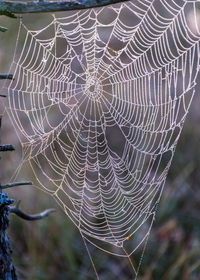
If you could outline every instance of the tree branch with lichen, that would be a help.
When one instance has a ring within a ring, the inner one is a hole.
[[[34,13],[54,12],[65,11],[77,10],[93,8],[105,6],[123,2],[128,2],[128,0],[78,0],[76,1],[35,1],[31,2],[9,1],[0,1],[0,15],[6,15],[11,17],[15,17],[15,14]]]

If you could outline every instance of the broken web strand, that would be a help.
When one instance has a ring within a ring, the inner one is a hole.
[[[10,91],[16,92],[10,96],[11,118],[18,129],[26,138],[26,142],[22,142],[27,159],[31,164],[37,179],[39,175],[38,170],[55,186],[56,190],[48,189],[42,181],[38,180],[45,190],[55,196],[70,218],[88,238],[92,237],[109,243],[113,246],[124,243],[127,237],[135,234],[153,213],[157,195],[162,192],[161,186],[167,174],[183,124],[191,102],[197,73],[199,65],[199,31],[196,16],[195,21],[196,28],[194,33],[188,25],[185,14],[188,3],[184,1],[151,1],[145,2],[144,9],[135,11],[137,4],[142,2],[134,2],[109,8],[110,12],[114,11],[116,18],[110,26],[114,25],[107,41],[101,34],[101,29],[106,26],[96,18],[107,9],[79,12],[64,18],[55,19],[46,27],[37,32],[26,29],[27,36],[31,37],[31,45],[26,57],[31,56],[26,63],[25,58],[15,63],[18,81],[11,84]],[[128,31],[121,17],[127,6],[141,21],[132,28],[129,38],[124,39]],[[116,126],[124,145],[124,150],[121,155],[112,145],[107,132],[114,133]],[[51,108],[56,105],[65,116],[58,125],[52,125],[49,120]],[[81,40],[83,44],[82,63],[78,70],[73,64],[79,51],[75,49]],[[66,51],[63,55],[57,55],[61,33],[68,43]],[[31,136],[22,122],[20,112],[24,112],[34,130]],[[48,174],[39,158],[40,154],[55,172],[57,179]],[[49,39],[37,38],[53,24],[55,34]],[[58,144],[69,163],[61,163],[57,152],[52,148]],[[155,3],[161,3],[168,13],[168,19],[157,12]],[[121,50],[110,50],[116,39],[123,38]],[[131,249],[129,255],[149,236],[150,226],[142,240]],[[30,112],[23,104],[27,92],[30,97]],[[88,112],[83,112],[84,102],[82,92],[89,103],[90,108]],[[165,158],[164,153],[170,151],[170,158],[164,167],[159,170]],[[64,142],[61,136],[64,131],[73,148]],[[71,109],[65,115],[61,102]],[[73,24],[78,33],[76,38],[69,24]],[[36,48],[44,51],[41,61]],[[41,87],[43,79],[48,86],[47,91]],[[23,89],[19,85],[24,83],[25,79],[30,82]],[[63,202],[63,196],[68,196],[69,205]],[[181,75],[182,93],[177,82]],[[91,181],[91,172],[97,177],[97,181]],[[94,97],[90,87],[96,87],[96,94]],[[156,24],[151,19],[151,13],[155,14]],[[105,48],[100,53],[99,41]],[[63,91],[69,93],[70,99],[63,95]],[[27,45],[27,41],[21,53],[21,59]],[[50,99],[50,104],[45,104],[45,97]],[[190,68],[189,81],[185,76]],[[75,180],[70,173],[78,173]],[[102,138],[102,144],[97,140],[100,134]],[[104,216],[104,222],[99,218],[99,214]],[[52,153],[53,159],[49,158],[48,151]],[[18,103],[14,101],[14,95],[18,97]],[[41,101],[35,109],[36,100]],[[176,50],[176,54],[172,48],[172,41]],[[33,84],[39,84],[37,91]],[[119,36],[123,28],[126,32]],[[192,6],[196,13],[195,2]],[[97,193],[91,195],[92,189]],[[72,101],[71,97],[75,97],[74,104]],[[25,70],[30,72],[24,76]],[[118,214],[124,210],[126,214]],[[90,226],[86,227],[86,219]],[[95,85],[92,80],[98,80]],[[99,219],[95,224],[93,219]],[[64,194],[59,196],[60,190]],[[93,139],[96,139],[95,148]],[[189,91],[191,96],[187,98]],[[46,130],[45,124],[50,130]]]

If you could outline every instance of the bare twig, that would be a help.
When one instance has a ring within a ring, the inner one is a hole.
[[[48,209],[42,212],[37,214],[31,215],[25,213],[17,207],[10,207],[10,213],[13,213],[20,217],[20,218],[31,221],[36,220],[42,219],[43,218],[49,215],[50,213],[55,212],[55,209]]]
[[[55,12],[62,11],[66,11],[84,9],[99,7],[114,4],[121,2],[128,2],[128,0],[79,0],[75,1],[42,1],[34,1],[28,2],[12,1],[0,1],[0,14],[14,17],[14,14],[33,13]]]
[[[0,189],[5,189],[17,186],[30,185],[32,185],[32,182],[15,182],[13,183],[12,183],[0,186]]]
[[[4,27],[0,26],[0,31],[3,32],[7,31],[8,29]]]
[[[0,74],[0,79],[13,79],[13,75],[12,74]],[[1,3],[1,2],[0,2]],[[0,4],[1,5],[1,4]]]
[[[1,145],[0,148],[0,152],[11,151],[15,150],[15,148],[11,145]]]

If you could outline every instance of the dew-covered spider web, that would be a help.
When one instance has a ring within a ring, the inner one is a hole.
[[[29,162],[40,186],[57,199],[67,215],[78,228],[83,238],[105,251],[121,256],[129,256],[144,245],[149,235],[156,210],[181,131],[195,91],[195,82],[199,68],[199,56],[200,24],[199,3],[195,1],[171,0],[134,0],[112,6],[54,15],[49,23],[37,30],[31,30],[21,20],[16,54],[12,65],[14,77],[9,86],[9,114],[19,136],[23,150],[23,162]]]

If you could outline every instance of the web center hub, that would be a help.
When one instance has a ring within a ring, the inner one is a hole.
[[[88,97],[94,101],[98,101],[101,97],[102,93],[102,86],[100,81],[94,77],[93,76],[89,76],[86,82],[85,91],[85,93]]]

